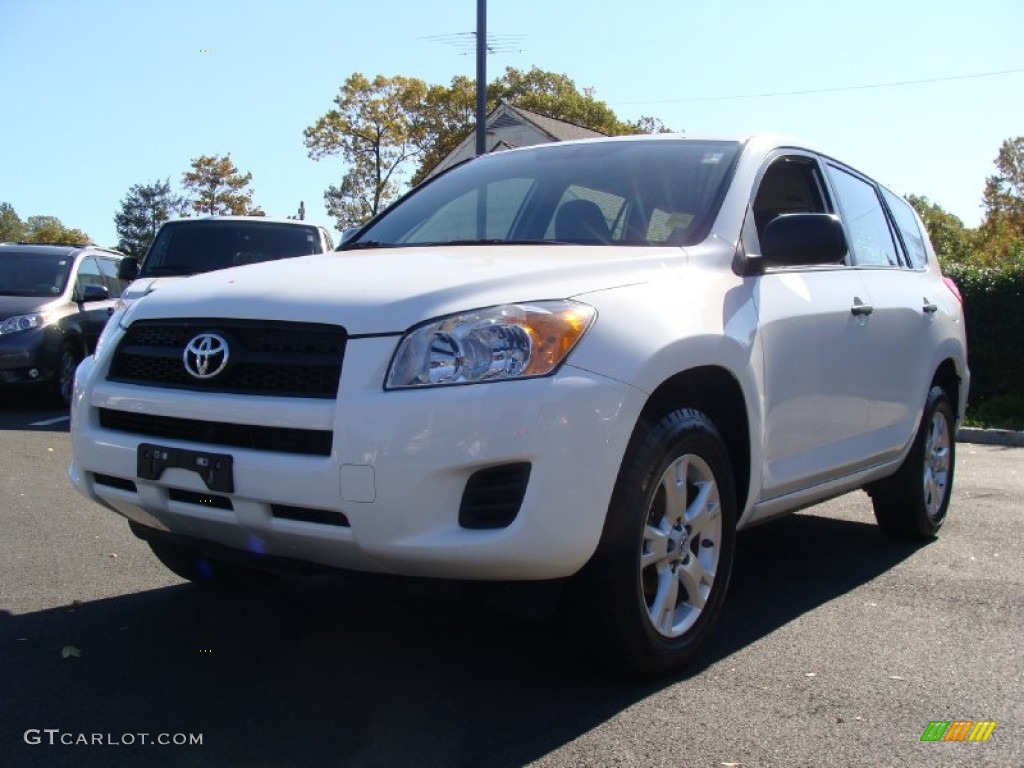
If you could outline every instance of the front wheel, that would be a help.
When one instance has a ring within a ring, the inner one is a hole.
[[[609,653],[607,658],[630,672],[648,677],[672,672],[692,660],[708,640],[723,603],[731,573],[735,544],[736,502],[729,457],[721,437],[708,417],[697,410],[676,410],[654,424],[640,428],[631,443],[619,475],[598,552],[577,578],[571,594],[584,631],[593,635],[593,641]]]
[[[935,537],[945,520],[952,490],[955,462],[955,419],[949,398],[941,387],[934,386],[928,394],[919,429],[909,454],[896,474],[870,489],[876,518],[883,533],[892,538],[906,540],[927,540]]]
[[[70,344],[63,344],[58,361],[56,376],[54,380],[54,393],[64,407],[69,407],[72,401],[76,369],[82,358],[82,354]]]

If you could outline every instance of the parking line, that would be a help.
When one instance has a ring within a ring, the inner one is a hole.
[[[70,420],[70,415],[30,423],[29,426],[34,427],[44,427],[53,425]]]

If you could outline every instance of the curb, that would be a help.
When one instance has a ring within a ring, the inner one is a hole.
[[[957,442],[1018,447],[1024,447],[1024,432],[996,429],[986,429],[963,427],[957,431]]]

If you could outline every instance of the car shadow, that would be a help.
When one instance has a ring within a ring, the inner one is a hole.
[[[69,414],[67,408],[59,406],[57,398],[47,390],[32,388],[18,388],[9,387],[0,389],[0,432],[8,430],[68,432],[69,426]]]
[[[641,684],[614,677],[586,652],[587,636],[565,632],[558,622],[521,619],[470,599],[460,590],[437,589],[420,583],[360,576],[292,578],[267,591],[227,594],[181,585],[22,615],[0,612],[0,700],[4,714],[0,742],[16,766],[215,765],[393,766],[398,765],[519,766],[566,745],[650,694],[672,685],[687,685],[688,678],[762,639],[797,618],[874,579],[913,554],[917,547],[886,544],[872,524],[801,514],[742,533],[732,587],[712,648],[697,667],[674,679]],[[48,729],[123,742],[121,746],[68,746],[24,743],[26,729]],[[141,734],[202,734],[202,746],[139,746]],[[594,607],[594,633],[601,631],[600,605]]]

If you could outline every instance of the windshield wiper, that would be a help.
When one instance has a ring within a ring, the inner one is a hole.
[[[386,244],[376,240],[362,240],[354,242],[344,243],[335,250],[341,251],[367,249],[382,247],[388,247],[393,244]]]

